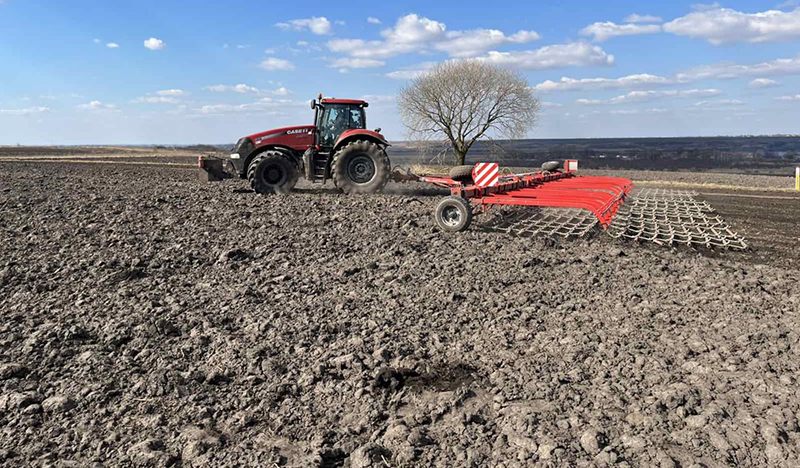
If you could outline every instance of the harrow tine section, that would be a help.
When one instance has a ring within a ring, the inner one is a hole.
[[[521,237],[544,236],[565,238],[574,237],[583,237],[590,233],[598,222],[594,215],[590,211],[579,209],[539,208],[520,208],[512,207],[503,211],[482,226],[483,230],[493,232],[501,232]]]
[[[746,250],[748,246],[744,239],[734,232],[722,218],[713,214],[715,210],[706,202],[700,202],[695,199],[696,192],[676,191],[661,189],[645,189],[629,199],[607,231],[612,237],[640,241],[648,241],[665,245],[681,245],[740,250]]]

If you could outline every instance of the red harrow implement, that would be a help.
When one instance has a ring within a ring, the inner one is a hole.
[[[434,213],[434,219],[439,228],[449,232],[466,230],[472,222],[473,207],[479,207],[481,213],[497,205],[510,208],[480,226],[484,230],[505,232],[523,236],[540,235],[567,237],[587,235],[598,224],[613,238],[672,246],[679,245],[717,249],[745,250],[749,246],[721,217],[713,215],[714,209],[706,202],[697,201],[694,192],[646,188],[632,194],[633,181],[623,178],[576,175],[578,161],[568,160],[562,165],[556,162],[546,163],[541,172],[500,175],[498,165],[494,163],[480,163],[472,167],[455,168],[450,177],[427,176],[393,173],[392,178],[397,181],[421,181],[450,189],[451,195],[440,202]]]
[[[458,181],[448,177],[424,176],[411,176],[415,180],[450,188],[451,195],[440,202],[435,211],[434,217],[438,226],[444,231],[462,231],[468,228],[472,219],[472,206],[480,207],[482,212],[495,205],[508,206],[569,208],[589,210],[604,229],[610,225],[613,218],[633,188],[633,184],[629,179],[591,176],[576,176],[577,160],[566,160],[562,172],[558,170],[517,174],[499,175],[498,165],[493,163],[479,163],[474,166],[471,179]]]

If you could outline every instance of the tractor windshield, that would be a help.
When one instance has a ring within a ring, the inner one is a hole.
[[[327,104],[324,107],[318,126],[320,134],[320,145],[324,147],[329,147],[333,145],[338,137],[345,131],[349,129],[362,129],[366,128],[365,115],[364,110],[361,106],[341,104]]]

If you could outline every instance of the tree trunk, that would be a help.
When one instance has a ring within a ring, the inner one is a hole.
[[[466,151],[456,150],[455,153],[456,155],[457,165],[465,165],[465,163]]]

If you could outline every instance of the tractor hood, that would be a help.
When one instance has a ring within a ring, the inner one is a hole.
[[[297,126],[278,128],[254,134],[247,136],[253,143],[257,147],[261,146],[273,140],[289,136],[290,137],[305,134],[303,135],[313,134],[315,127],[312,125],[307,125],[303,126]]]

